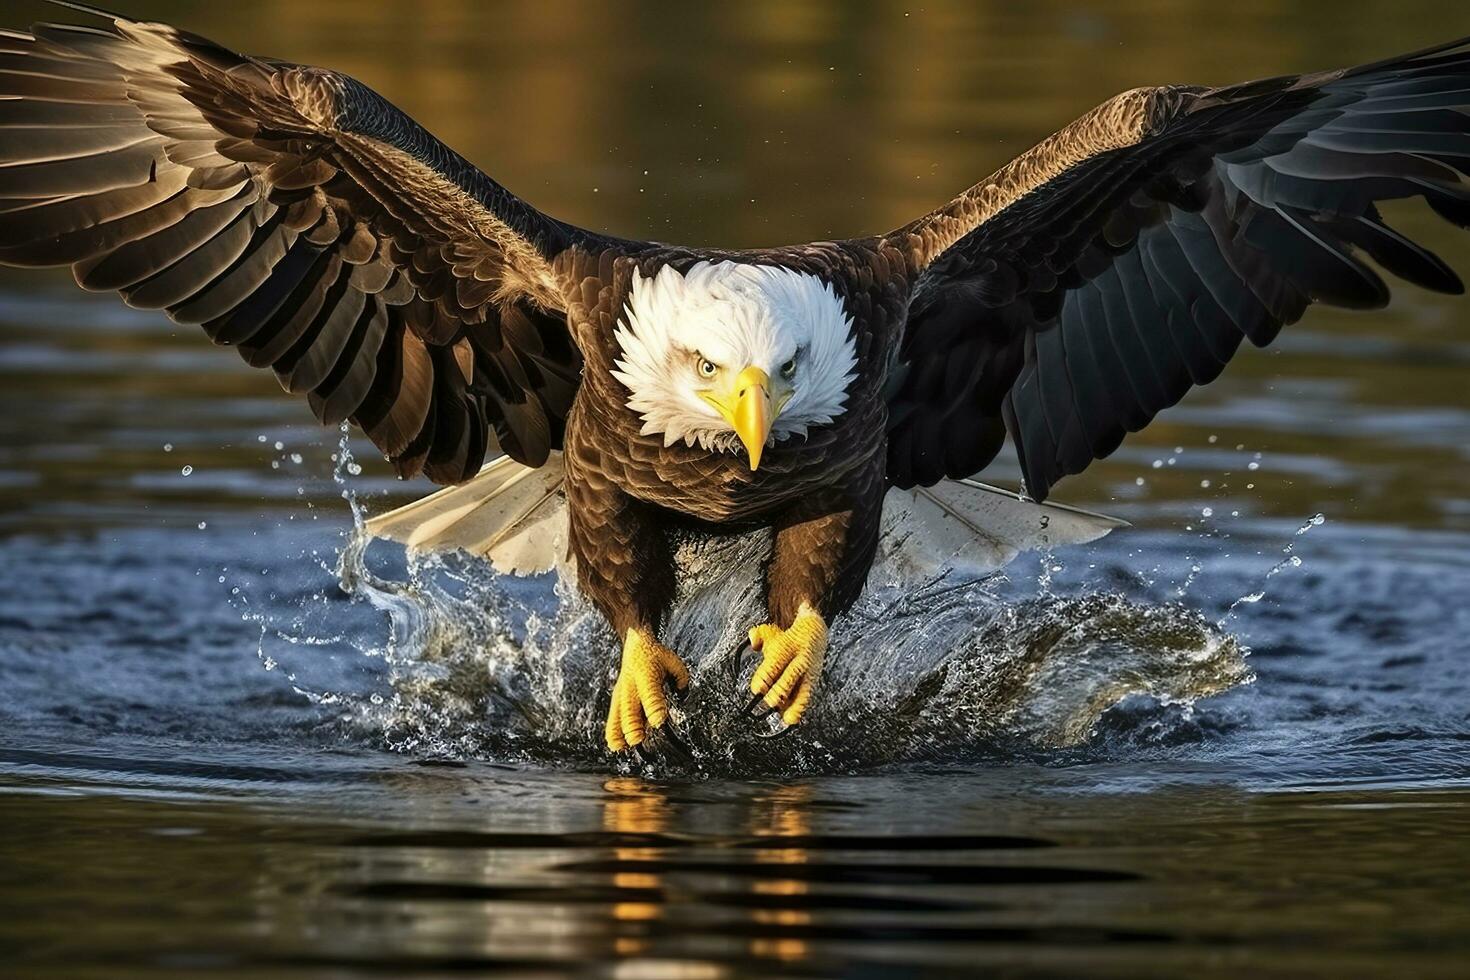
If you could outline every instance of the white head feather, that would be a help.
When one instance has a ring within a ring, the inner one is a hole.
[[[612,374],[629,390],[628,407],[643,418],[642,434],[662,434],[665,446],[680,441],[719,452],[739,445],[734,428],[699,393],[712,383],[698,371],[701,358],[732,375],[747,367],[758,367],[775,380],[794,357],[794,374],[784,381],[792,390],[773,422],[768,444],[804,434],[813,426],[828,424],[845,410],[848,386],[855,379],[856,357],[851,320],[832,287],[816,277],[777,266],[700,262],[683,274],[665,265],[651,279],[635,273],[624,316],[614,335],[622,351]]]

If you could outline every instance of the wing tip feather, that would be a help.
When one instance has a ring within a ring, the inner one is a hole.
[[[137,22],[125,16],[90,4],[79,2],[79,0],[44,0],[44,2],[63,8],[103,19],[110,20],[116,24]]]

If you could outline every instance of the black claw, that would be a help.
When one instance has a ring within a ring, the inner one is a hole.
[[[645,751],[643,742],[632,746],[634,752],[641,761],[646,765],[652,765],[656,762],[655,758]]]
[[[744,675],[743,665],[747,654],[756,652],[747,638],[735,652],[732,658],[732,683],[737,694],[746,686],[741,682]]]
[[[688,764],[694,763],[694,756],[687,744],[679,734],[672,724],[666,724],[657,730],[655,735],[660,752],[672,756],[676,761]]]
[[[794,730],[797,726],[783,724],[781,727],[770,731],[766,733],[757,733],[755,737],[767,741],[779,738],[785,736]]]
[[[764,722],[773,715],[779,715],[782,709],[778,707],[771,707],[764,700],[765,695],[757,695],[747,705],[743,713],[745,717],[757,723]]]

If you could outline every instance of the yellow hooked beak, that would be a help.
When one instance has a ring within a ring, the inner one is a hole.
[[[704,399],[717,409],[731,425],[747,450],[752,471],[757,471],[778,407],[773,404],[770,379],[765,371],[755,366],[750,366],[741,371],[737,377],[730,398],[721,399],[709,394],[703,394]]]

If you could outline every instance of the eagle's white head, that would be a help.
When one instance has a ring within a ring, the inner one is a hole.
[[[615,336],[622,352],[612,373],[631,393],[626,405],[643,418],[642,434],[661,434],[666,447],[680,441],[719,452],[744,444],[754,470],[765,447],[831,421],[843,412],[857,364],[851,321],[833,287],[814,276],[779,267],[724,262],[700,262],[683,274],[666,265],[650,279],[635,272],[631,292]]]

